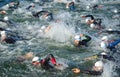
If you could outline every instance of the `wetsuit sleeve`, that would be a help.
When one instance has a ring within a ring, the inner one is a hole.
[[[106,33],[112,34],[115,33],[120,34],[120,31],[114,30],[112,31],[106,30]]]
[[[95,18],[91,15],[87,15],[84,17],[90,17],[93,21],[94,19]]]
[[[87,38],[86,39],[87,42],[91,40],[91,37],[87,35],[83,35]]]
[[[34,14],[32,14],[34,15],[32,16],[39,17],[39,14],[47,12],[45,11],[40,11]]]
[[[55,57],[51,54],[50,53],[51,59],[52,64],[56,65],[56,61]]]
[[[19,0],[16,5],[17,6],[21,5],[20,4]]]
[[[109,48],[114,47],[119,43],[120,43],[120,39],[117,40],[113,42],[108,45]]]
[[[43,62],[42,67],[46,69],[53,68],[55,67],[56,61],[53,55],[51,54],[49,54],[44,60],[44,64]]]
[[[1,22],[6,22],[2,19],[0,19]]]
[[[32,6],[31,5],[26,8],[28,11]]]
[[[108,50],[109,48],[111,52],[112,50],[115,54],[116,50],[115,46],[119,43],[120,43],[120,39],[118,40],[117,40],[111,43],[107,46]]]
[[[0,31],[6,30],[0,27]]]
[[[102,73],[102,71],[98,71],[90,70],[84,70],[80,72],[91,75],[101,75]]]
[[[54,56],[51,54],[49,54],[46,58],[45,60],[49,61],[53,64],[55,65],[56,64],[56,60]]]

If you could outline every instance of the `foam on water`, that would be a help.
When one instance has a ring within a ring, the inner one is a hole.
[[[46,36],[50,38],[59,42],[67,42],[70,38],[71,37],[73,36],[71,32],[70,31],[69,27],[66,27],[68,26],[63,23],[52,23],[54,24],[49,24],[53,26],[52,27],[48,33],[46,33]]]
[[[16,68],[11,66],[5,67],[6,66],[3,67],[7,72],[6,76],[11,76],[11,77],[16,74],[12,73],[18,71],[17,75],[19,72],[19,75],[25,77],[25,76],[29,77],[31,76],[35,77],[44,76],[42,77],[49,76],[54,77],[59,76],[64,77],[62,76],[70,77],[70,76],[71,74],[71,70],[68,64],[74,65],[82,63],[82,59],[90,55],[92,55],[102,51],[102,49],[98,46],[101,40],[100,38],[104,35],[94,36],[95,33],[88,33],[89,29],[86,24],[82,26],[82,24],[85,24],[84,21],[79,15],[84,14],[93,14],[97,17],[98,16],[102,18],[103,18],[102,22],[105,26],[106,24],[106,29],[110,27],[118,29],[113,25],[120,24],[119,20],[110,19],[108,15],[113,13],[110,12],[115,12],[116,15],[116,8],[108,12],[109,10],[106,9],[110,8],[111,9],[108,5],[108,8],[107,6],[102,10],[108,10],[101,13],[103,13],[102,15],[94,13],[94,11],[89,10],[89,12],[87,11],[72,12],[68,12],[68,10],[59,10],[58,8],[58,11],[51,11],[57,21],[50,22],[46,22],[46,20],[38,19],[34,19],[31,14],[32,11],[38,11],[42,9],[40,8],[48,8],[48,10],[52,8],[51,2],[48,7],[47,4],[43,5],[44,6],[39,6],[39,4],[36,4],[36,7],[32,9],[29,11],[25,9],[30,3],[33,3],[30,1],[22,1],[20,7],[12,12],[13,15],[9,15],[11,19],[13,19],[17,16],[15,15],[21,15],[21,21],[23,17],[24,20],[23,21],[19,22],[20,21],[16,21],[17,24],[18,22],[20,26],[16,29],[16,30],[20,36],[21,35],[29,39],[22,42],[18,42],[14,45],[11,45],[3,43],[0,44],[1,54],[0,52],[1,57],[0,60],[4,59],[3,61],[10,60],[12,58],[19,56],[23,53],[30,51],[34,52],[34,54],[39,56],[42,58],[43,58],[49,53],[53,53],[57,58],[57,62],[63,64],[63,67],[58,68],[63,71],[46,71],[40,68],[35,67],[31,65],[31,61],[28,60],[23,63],[20,64],[19,69]],[[93,38],[91,42],[87,45],[89,45],[89,47],[83,47],[83,51],[81,48],[75,48],[73,45],[73,41],[74,35],[78,34],[80,33],[84,33],[89,35]],[[117,64],[108,61],[105,65],[103,73],[101,77],[111,77],[118,76],[114,70],[119,67],[117,67],[115,68],[116,65],[119,66],[120,60],[117,61],[119,62],[116,61]],[[45,25],[48,26],[48,25],[52,26],[52,27],[48,33],[41,35],[39,31],[41,27],[41,26]],[[82,1],[82,5],[86,5],[99,3],[99,0],[80,0],[81,3]],[[60,2],[65,3],[69,1],[64,0],[56,1],[56,0],[53,2]],[[73,23],[78,20],[81,20],[80,24]],[[0,24],[3,26],[5,26],[7,25],[1,22]],[[22,66],[23,64],[27,65],[23,67],[25,67],[24,69]],[[113,35],[109,35],[109,37],[113,37]],[[72,44],[70,43],[65,43],[67,42],[71,42],[72,40]],[[117,57],[120,55],[116,55],[116,59],[118,59]],[[78,30],[78,31],[75,30],[76,26]],[[37,2],[39,0],[33,0]],[[28,18],[30,20],[25,20]],[[91,76],[86,76],[86,75],[84,76],[89,77]],[[65,6],[61,6],[62,8]],[[52,9],[54,10],[54,6]],[[87,31],[85,30],[87,27]],[[12,72],[8,72],[8,70],[10,71]],[[66,46],[67,44],[67,47],[63,47]],[[0,64],[2,65],[3,62]],[[11,63],[10,61],[8,64],[8,66],[10,62]],[[113,1],[111,0],[110,0],[111,2]],[[84,9],[86,9],[85,6]],[[86,26],[86,28],[83,27]],[[68,67],[69,71],[67,69]],[[71,77],[75,77],[73,76],[71,76]],[[110,13],[108,14],[105,13]]]
[[[114,72],[115,70],[114,66],[115,67],[116,66],[115,63],[108,61],[109,62],[105,63],[104,67],[103,71],[104,69],[102,76],[103,77],[116,77],[118,75]]]

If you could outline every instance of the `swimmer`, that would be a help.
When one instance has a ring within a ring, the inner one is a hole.
[[[9,9],[14,10],[12,9],[17,9],[20,3],[18,0],[17,2],[13,2],[9,3]]]
[[[32,13],[34,17],[41,17],[38,15],[42,15],[41,16],[49,21],[53,20],[53,14],[47,11],[39,11],[35,13],[35,12]]]
[[[102,8],[102,5],[94,4],[91,6],[91,9],[95,10],[98,9]]]
[[[1,37],[1,42],[5,42],[9,44],[15,44],[16,41],[26,40],[28,40],[20,36],[16,35],[14,35],[12,31],[3,29],[4,28],[0,28],[1,32],[0,31]],[[9,34],[9,32],[10,32],[10,33]]]
[[[1,31],[1,42],[5,42],[10,44],[14,44],[16,41],[16,40],[10,37],[7,37],[7,35],[6,31]]]
[[[30,10],[30,8],[34,8],[36,6],[34,5],[36,4],[32,3],[25,9]]]
[[[3,15],[8,14],[5,10],[1,10],[3,11],[0,11],[0,15],[1,14]]]
[[[70,11],[75,11],[75,6],[74,2],[71,2],[66,4],[66,8],[69,8]]]
[[[117,51],[115,47],[117,45],[120,43],[120,39],[116,40],[108,40],[108,38],[109,37],[106,36],[102,37],[102,42],[100,43],[101,49],[102,47],[105,52],[106,52],[108,48],[111,52],[110,51],[111,54],[109,55],[112,55]]]
[[[51,28],[51,26],[47,26],[46,28],[46,26],[42,26],[40,30],[40,32],[45,33],[47,33]]]
[[[99,58],[107,59],[107,60],[111,61],[115,61],[114,56],[113,58],[111,54],[110,56],[107,52],[103,52],[98,54],[85,58],[84,57],[84,61],[95,60]]]
[[[57,68],[63,65],[61,64],[57,64],[55,57],[51,54],[49,54],[46,58],[42,59],[40,59],[40,57],[35,56],[37,57],[33,57],[32,62],[32,64],[36,66],[40,66],[45,69],[47,70],[50,69]]]
[[[12,26],[17,27],[16,23],[11,20],[9,20],[8,16],[6,16],[2,19],[0,19],[0,21],[5,23],[9,26]]]
[[[22,62],[26,60],[32,59],[34,57],[33,52],[29,52],[21,56],[16,57],[16,59],[18,62]]]
[[[83,46],[81,45],[87,46],[87,44],[91,39],[91,37],[87,35],[83,34],[79,34],[81,35],[77,35],[73,38],[75,38],[74,43],[74,44],[76,47]]]
[[[101,19],[96,19],[92,16],[94,15],[85,15],[87,16],[82,16],[82,18],[87,18],[86,21],[87,24],[90,25],[91,28],[98,29],[102,29],[103,28],[101,24],[102,23]]]
[[[92,69],[90,70],[81,70],[78,68],[74,68],[71,70],[75,73],[81,73],[79,72],[92,75],[101,75],[103,71],[103,67],[104,65],[102,61],[98,61],[96,62],[95,63]]]
[[[109,29],[107,30],[102,30],[99,32],[97,33],[99,34],[103,33],[114,34],[120,34],[120,31],[118,30]]]

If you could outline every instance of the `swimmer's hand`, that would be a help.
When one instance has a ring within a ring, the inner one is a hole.
[[[86,18],[86,16],[82,16],[82,18]]]
[[[72,71],[77,74],[78,73],[80,73],[80,69],[78,68],[73,68]]]

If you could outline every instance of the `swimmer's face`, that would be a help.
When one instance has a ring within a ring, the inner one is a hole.
[[[77,46],[78,46],[80,41],[76,40],[74,40],[74,45]]]
[[[32,5],[33,9],[35,6],[36,5]]]
[[[36,66],[40,66],[42,64],[40,62],[34,61],[31,63]]]
[[[87,24],[91,24],[91,20],[89,20],[88,19]]]
[[[84,34],[80,34],[81,38],[83,35]]]

